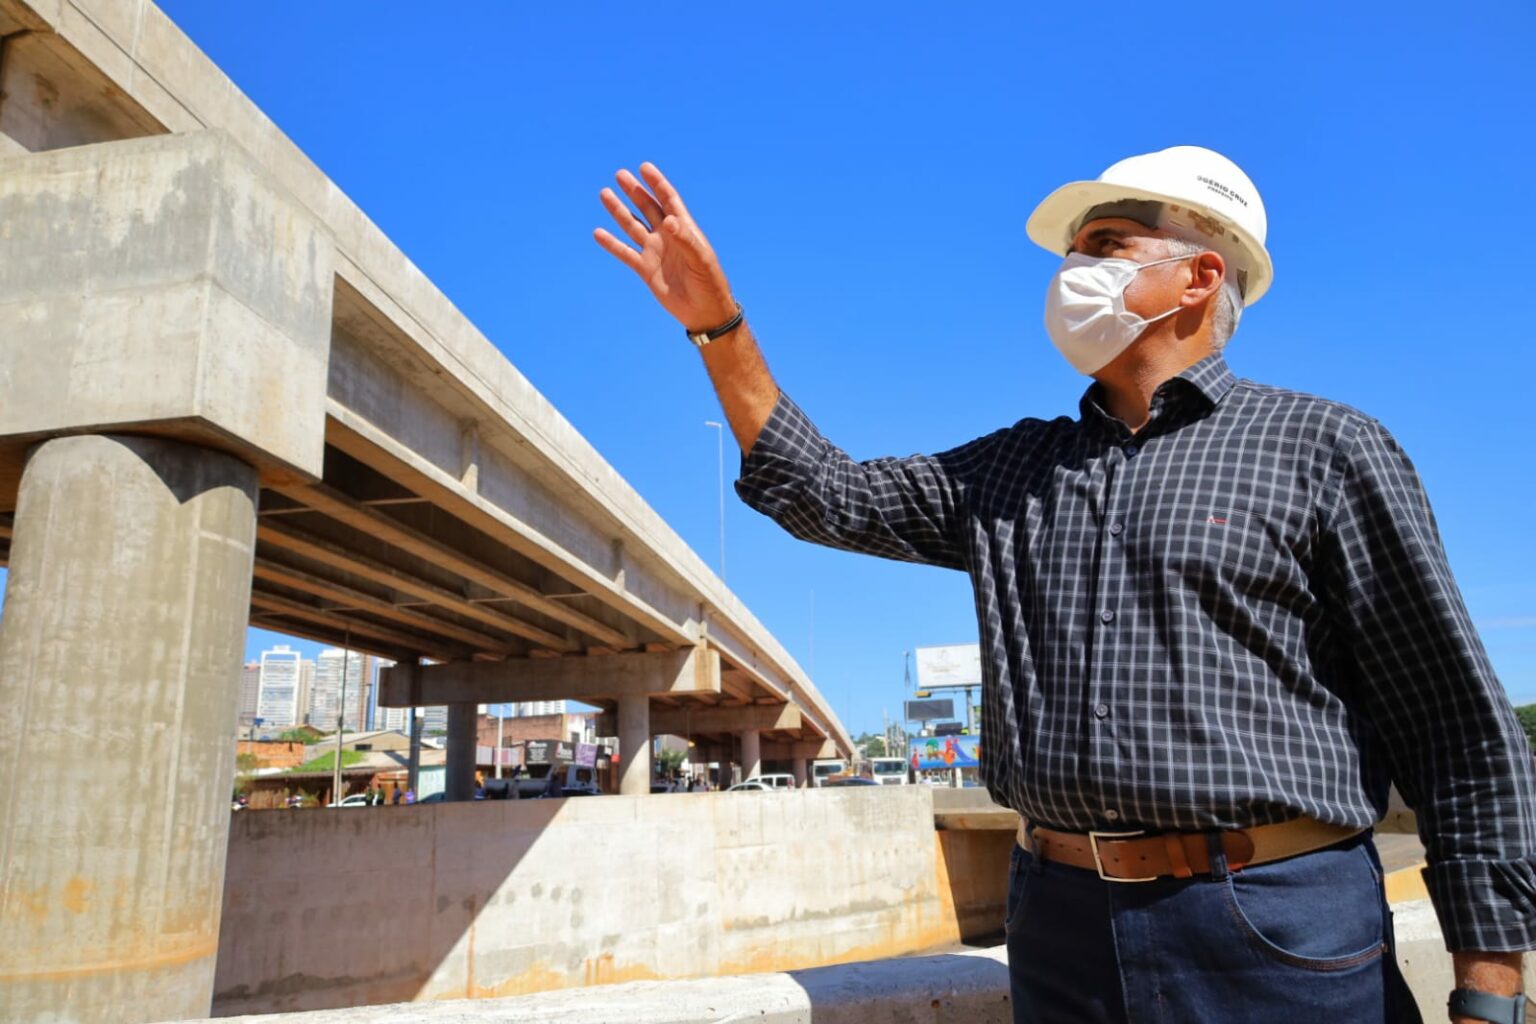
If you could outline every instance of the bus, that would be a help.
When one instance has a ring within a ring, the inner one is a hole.
[[[812,773],[810,782],[812,787],[820,788],[828,777],[845,773],[846,765],[842,759],[819,759],[812,762]]]
[[[874,781],[883,786],[892,785],[908,785],[908,761],[902,757],[872,757],[869,762]]]

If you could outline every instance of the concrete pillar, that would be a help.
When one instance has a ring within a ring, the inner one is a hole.
[[[230,456],[162,439],[89,435],[52,439],[34,450],[22,474],[0,641],[0,855],[0,1021],[138,1022],[205,1017],[210,1012],[230,815],[238,693],[251,586],[257,490],[257,472]]]
[[[448,705],[447,728],[447,743],[444,799],[449,802],[472,801],[475,793],[476,749],[478,734],[478,708],[477,704],[455,703]]]
[[[801,757],[792,758],[792,767],[796,788],[806,788],[808,781],[808,759]]]
[[[739,734],[741,751],[741,761],[743,768],[743,779],[753,778],[761,774],[761,754],[760,733],[755,730],[744,730]]]
[[[618,716],[618,727],[620,750],[620,795],[649,795],[651,782],[651,746],[649,697],[643,696],[624,696],[619,699]]]

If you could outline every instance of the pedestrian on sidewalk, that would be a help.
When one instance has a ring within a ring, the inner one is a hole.
[[[1020,1023],[1420,1021],[1396,963],[1391,919],[1371,834],[1394,782],[1416,812],[1429,859],[1425,878],[1456,966],[1452,1020],[1518,1023],[1521,951],[1536,947],[1536,785],[1529,748],[1455,585],[1422,485],[1407,456],[1381,423],[1346,405],[1237,378],[1223,353],[1243,314],[1272,284],[1265,208],[1250,178],[1221,154],[1187,145],[1131,158],[1050,194],[1027,221],[1027,236],[1064,260],[1046,288],[1045,331],[1063,357],[1092,380],[1074,418],[1026,419],[941,454],[856,462],[826,438],[776,383],[714,252],[676,189],[653,164],[622,172],[601,199],[626,241],[599,228],[597,243],[637,273],[698,349],[743,455],[738,495],[797,537],[832,547],[965,571],[972,578],[983,653],[983,777],[993,799],[1018,811],[1024,823],[1013,855],[1006,927],[1015,1020]],[[1389,249],[1352,241],[1338,262],[1389,257]]]

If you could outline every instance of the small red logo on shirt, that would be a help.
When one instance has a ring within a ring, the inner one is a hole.
[[[1212,515],[1207,518],[1207,523],[1214,525],[1228,525],[1228,519],[1221,516]]]

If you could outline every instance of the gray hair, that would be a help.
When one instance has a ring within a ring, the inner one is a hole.
[[[1214,350],[1221,351],[1236,329],[1242,314],[1243,304],[1241,294],[1229,267],[1223,281],[1220,293],[1217,297],[1212,320],[1212,341]],[[1193,256],[1208,251],[1214,251],[1210,247],[1178,237],[1169,237],[1165,239],[1169,256]]]

